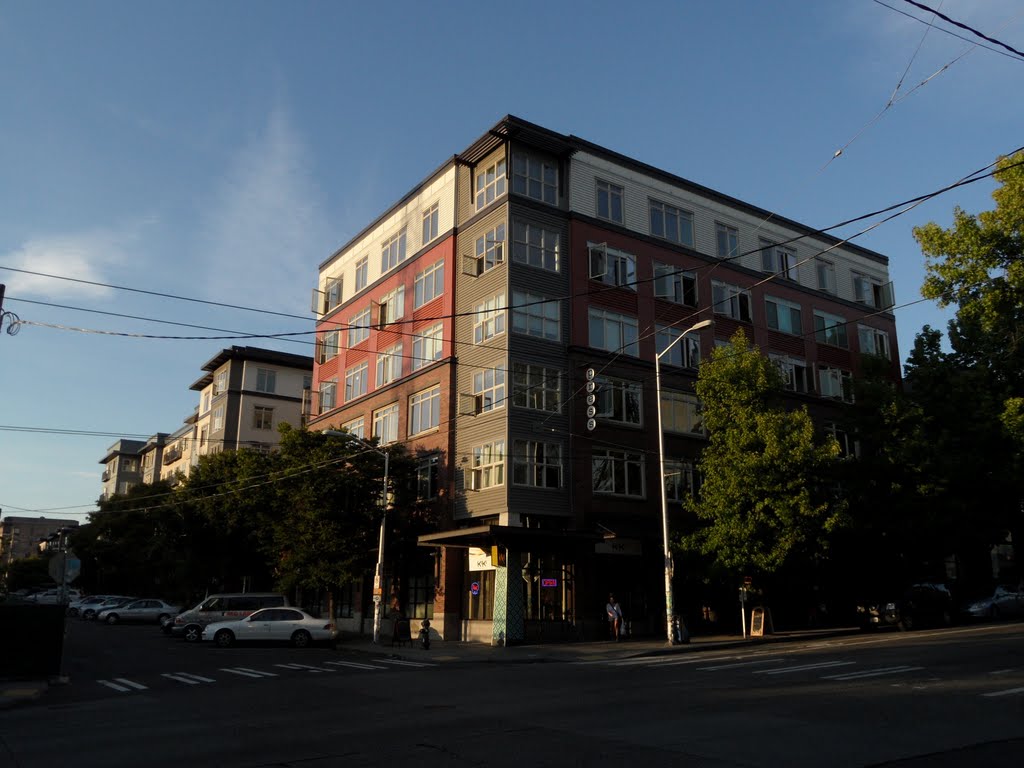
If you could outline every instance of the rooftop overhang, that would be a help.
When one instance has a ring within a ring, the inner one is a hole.
[[[595,544],[604,540],[605,535],[599,531],[558,530],[488,524],[418,536],[418,546],[431,547],[479,548],[487,549],[495,545],[501,546],[513,551],[537,553],[559,553],[575,549],[592,549]]]

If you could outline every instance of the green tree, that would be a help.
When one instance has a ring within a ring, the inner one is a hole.
[[[844,522],[844,505],[836,500],[827,487],[839,450],[835,439],[819,440],[806,409],[788,410],[781,404],[782,382],[779,370],[738,331],[728,346],[716,349],[709,360],[702,361],[697,386],[709,439],[700,461],[703,480],[699,500],[688,500],[686,507],[697,517],[699,528],[681,539],[683,548],[710,557],[713,567],[734,571],[773,573],[799,557],[814,559],[828,544],[829,534]]]

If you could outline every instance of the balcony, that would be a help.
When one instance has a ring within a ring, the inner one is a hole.
[[[111,477],[111,473],[110,470],[104,470],[101,476],[102,481],[105,482],[109,481]]]
[[[173,448],[164,451],[162,459],[163,464],[166,465],[173,463],[181,459],[182,453],[180,448]]]

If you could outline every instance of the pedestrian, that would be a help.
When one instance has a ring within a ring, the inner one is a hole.
[[[610,594],[606,608],[606,612],[608,617],[609,627],[612,636],[617,643],[620,639],[622,626],[623,616],[622,610],[620,605],[613,594]]]

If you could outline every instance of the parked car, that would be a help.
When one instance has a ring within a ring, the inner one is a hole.
[[[106,609],[120,606],[136,599],[135,597],[127,596],[111,596],[102,602],[97,604],[86,607],[81,610],[81,617],[86,620],[94,620],[99,612]]]
[[[233,621],[243,619],[261,608],[274,607],[285,607],[290,604],[284,594],[270,593],[226,593],[211,595],[195,607],[176,616],[170,634],[183,637],[187,642],[197,642],[201,640],[203,628],[211,623],[229,620]]]
[[[52,588],[33,596],[33,601],[39,604],[58,604],[62,602],[67,602],[81,598],[81,594],[79,590],[71,590],[69,589],[66,596],[62,595],[61,588]]]
[[[169,617],[173,617],[180,612],[180,608],[158,599],[140,599],[120,605],[100,610],[97,615],[97,620],[112,624],[120,622],[143,622],[158,623]]]
[[[82,597],[76,600],[72,600],[69,605],[67,611],[68,615],[74,617],[80,615],[84,609],[98,605],[113,596],[109,595],[92,595],[90,596]]]
[[[856,607],[861,627],[867,629],[894,626],[901,630],[909,630],[926,627],[950,626],[954,621],[956,614],[952,597],[948,588],[941,584],[925,583],[917,583],[895,596],[876,600],[863,601]]]
[[[228,647],[237,642],[289,642],[296,647],[304,648],[316,642],[333,642],[337,637],[337,630],[334,624],[323,619],[316,618],[298,608],[264,608],[241,620],[208,624],[202,631],[202,640],[214,642],[218,647]]]
[[[998,585],[987,595],[968,602],[964,608],[964,615],[970,618],[999,619],[999,618],[1024,615],[1024,591],[1020,586],[1004,585]]]

